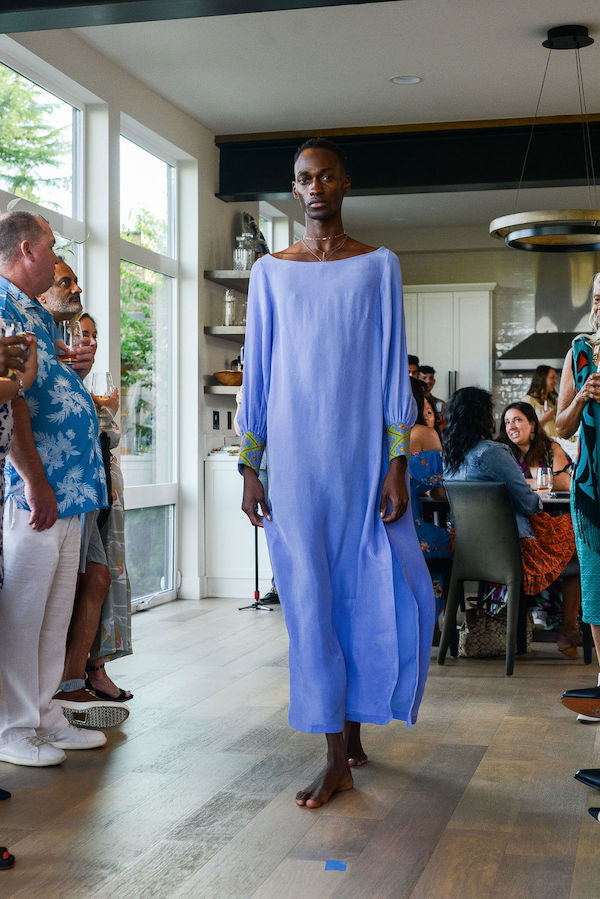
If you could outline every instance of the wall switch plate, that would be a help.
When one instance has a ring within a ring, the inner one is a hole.
[[[230,430],[232,429],[232,413],[231,411],[227,411],[227,429]]]
[[[213,430],[219,430],[220,428],[220,414],[218,410],[213,410]]]

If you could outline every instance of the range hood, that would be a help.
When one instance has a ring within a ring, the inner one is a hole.
[[[535,332],[510,350],[503,354],[496,362],[496,369],[507,371],[522,371],[533,370],[539,365],[548,365],[558,370],[562,368],[565,356],[571,345],[572,341],[580,332]]]

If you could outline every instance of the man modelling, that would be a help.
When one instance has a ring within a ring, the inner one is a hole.
[[[360,722],[386,724],[393,716],[412,724],[416,719],[428,669],[434,614],[432,584],[418,544],[408,506],[406,458],[415,411],[408,377],[400,272],[397,258],[385,248],[374,249],[350,238],[343,229],[341,204],[350,184],[341,151],[327,139],[312,139],[301,147],[295,157],[293,191],[305,214],[306,236],[285,251],[261,258],[253,267],[250,285],[241,425],[240,467],[244,478],[243,508],[253,525],[264,526],[290,641],[290,725],[298,730],[327,735],[327,764],[315,781],[296,795],[297,804],[319,808],[334,792],[353,788],[351,769],[368,761],[360,740]],[[270,509],[257,474],[265,445],[269,454]]]

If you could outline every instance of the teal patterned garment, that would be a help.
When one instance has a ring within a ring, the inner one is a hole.
[[[575,530],[581,540],[597,553],[600,553],[600,502],[598,453],[600,449],[600,404],[593,402],[587,402],[582,413],[577,458],[575,464],[572,488],[572,511]],[[588,339],[582,335],[573,340],[573,374],[575,389],[579,392],[590,374],[595,371],[592,346]]]
[[[587,402],[582,412],[577,455],[571,489],[571,510],[580,570],[582,601],[582,620],[590,624],[600,624],[600,502],[599,491],[600,403]],[[583,334],[573,340],[573,374],[575,389],[579,393],[588,376],[596,370],[592,345]]]

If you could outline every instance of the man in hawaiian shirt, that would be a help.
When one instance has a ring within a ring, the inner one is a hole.
[[[6,470],[6,501],[4,515],[4,546],[5,580],[0,599],[0,670],[3,682],[3,699],[0,703],[0,761],[35,767],[59,764],[65,759],[64,749],[88,749],[105,745],[104,733],[80,730],[66,722],[59,704],[51,700],[62,676],[67,631],[74,599],[80,547],[80,514],[107,505],[104,469],[98,442],[98,423],[92,399],[78,375],[56,357],[54,319],[35,298],[53,282],[56,259],[53,232],[45,220],[21,211],[0,216],[0,317],[37,337],[38,375],[31,388],[13,402],[14,434]],[[81,364],[92,360],[88,346],[78,350]]]
[[[99,698],[86,687],[88,657],[97,632],[104,600],[111,585],[111,576],[97,522],[98,510],[90,510],[82,518],[82,538],[78,581],[73,611],[67,638],[65,669],[59,691],[53,697],[66,710],[70,721],[80,727],[111,727],[122,723],[129,716],[129,709],[122,701]],[[53,284],[38,299],[59,327],[82,312],[81,289],[75,271],[60,257],[55,267]],[[83,379],[89,372],[88,367],[79,369],[78,373]]]

